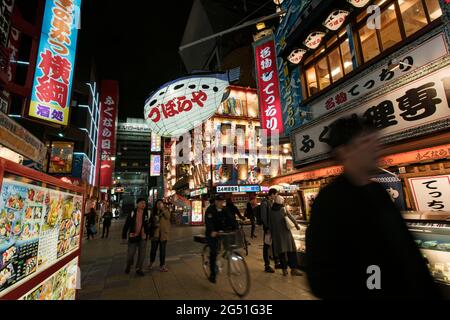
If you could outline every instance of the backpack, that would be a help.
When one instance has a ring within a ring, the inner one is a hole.
[[[254,212],[256,220],[256,223],[259,225],[263,225],[262,219],[261,216],[261,205],[259,205],[254,208]]]

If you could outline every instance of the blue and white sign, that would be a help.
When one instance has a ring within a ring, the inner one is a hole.
[[[405,199],[401,180],[399,178],[389,174],[383,174],[372,177],[372,180],[379,183],[383,186],[390,196],[392,200],[400,211],[405,211]]]
[[[161,156],[159,155],[151,155],[150,174],[152,176],[160,176],[161,172]]]

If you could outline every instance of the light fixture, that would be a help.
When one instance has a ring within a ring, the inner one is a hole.
[[[111,161],[115,161],[116,159],[115,155],[114,157],[113,155],[110,159]]]
[[[64,133],[60,132],[58,134],[59,137],[63,138],[64,137]]]
[[[261,23],[257,23],[256,26],[257,30],[260,31],[266,28],[266,26],[264,22],[259,22]]]
[[[21,118],[21,115],[11,114],[9,114],[9,117],[14,118]]]

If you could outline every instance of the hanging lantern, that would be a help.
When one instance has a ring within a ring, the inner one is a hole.
[[[323,24],[324,26],[330,30],[334,31],[339,29],[344,23],[346,18],[349,14],[349,12],[344,10],[335,10],[329,15]]]
[[[349,3],[356,7],[361,8],[367,5],[370,1],[371,0],[347,0]]]
[[[302,49],[294,49],[288,57],[288,61],[294,64],[299,64],[303,57],[306,52],[306,50]]]
[[[312,49],[316,49],[320,44],[325,34],[324,32],[316,31],[318,32],[313,32],[309,34],[307,38],[304,42],[304,45],[309,48]]]

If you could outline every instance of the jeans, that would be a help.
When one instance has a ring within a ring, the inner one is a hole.
[[[91,229],[91,225],[87,225],[86,227],[87,233],[87,238],[89,241],[90,237],[94,238],[94,233],[92,233]]]
[[[105,230],[106,232],[106,237],[108,237],[109,233],[110,225],[103,225],[102,237],[105,237]]]
[[[138,251],[138,255],[137,262],[135,268],[137,270],[142,270],[145,257],[146,245],[147,240],[141,240],[137,242],[128,242],[127,264],[127,267],[131,267],[133,264],[134,257],[136,253],[136,251]]]
[[[211,238],[207,238],[207,242],[210,250],[209,263],[210,261],[210,275],[212,278],[216,278],[217,260],[219,242],[218,239]]]
[[[166,250],[167,240],[163,241],[157,240],[152,240],[151,242],[151,246],[150,261],[152,265],[155,261],[156,259],[156,255],[159,245],[160,255],[160,267],[161,267],[165,266]]]
[[[288,265],[291,269],[296,269],[298,268],[297,261],[297,254],[294,252],[289,252],[286,254],[287,253],[281,253],[279,257],[281,265],[283,270],[287,270]],[[286,256],[287,254],[287,259],[286,260]]]

